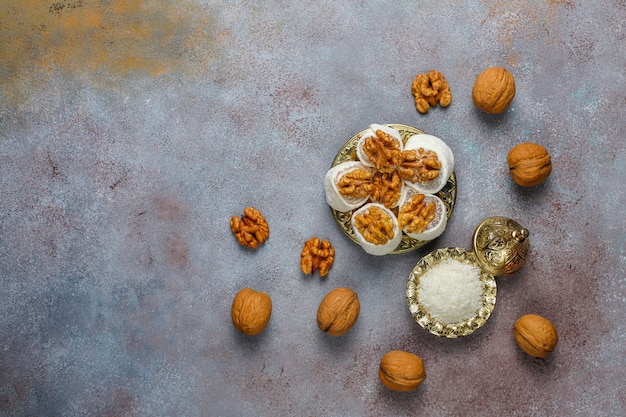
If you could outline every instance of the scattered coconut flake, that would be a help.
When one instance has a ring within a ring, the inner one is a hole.
[[[419,281],[418,292],[419,302],[433,319],[448,324],[458,323],[473,317],[482,306],[482,284],[480,280],[480,267],[451,259],[445,259],[426,271]]]

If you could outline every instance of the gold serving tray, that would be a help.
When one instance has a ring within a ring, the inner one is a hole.
[[[447,219],[449,220],[455,206],[457,190],[457,185],[455,172],[452,173],[443,189],[436,194],[443,202],[447,209]],[[356,146],[361,136],[365,133],[366,129],[364,129],[346,142],[338,152],[332,163],[331,168],[341,163],[348,161],[354,161],[358,160],[356,153]],[[351,240],[358,244],[356,237],[351,224],[351,220],[352,212],[340,212],[331,208],[331,211],[335,220],[338,225]],[[403,234],[401,242],[397,248],[390,253],[395,254],[406,253],[417,249],[427,244],[431,240],[417,240]],[[402,124],[385,124],[399,132],[404,143],[412,136],[416,134],[424,134],[426,133],[414,127]]]
[[[445,259],[452,259],[480,267],[475,253],[461,248],[444,248],[438,249],[423,257],[414,268],[410,274],[406,291],[408,307],[415,320],[420,326],[434,335],[452,338],[469,335],[486,323],[495,306],[497,290],[495,276],[481,268],[480,278],[483,290],[481,307],[472,318],[456,323],[444,323],[433,319],[420,303],[419,298],[419,288],[420,278],[431,268]]]

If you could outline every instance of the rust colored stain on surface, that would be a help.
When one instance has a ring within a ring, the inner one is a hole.
[[[623,208],[626,196],[619,186],[626,177],[624,123],[617,104],[626,103],[625,55],[617,53],[625,39],[626,0],[586,3],[555,0],[437,2],[437,7],[419,7],[413,2],[231,2],[212,0],[47,0],[31,1],[0,0],[0,287],[0,415],[127,416],[445,416],[626,416],[624,298],[626,271]],[[441,138],[454,152],[459,191],[456,209],[443,236],[416,252],[373,258],[350,240],[335,223],[324,197],[323,178],[341,145],[371,123],[405,123]],[[419,258],[441,247],[471,247],[473,229],[492,214],[513,218],[530,231],[531,253],[518,274],[497,279],[497,305],[488,322],[472,335],[454,340],[433,336],[416,323],[406,304],[406,283]],[[500,116],[482,114],[470,100],[474,77],[491,64],[511,66],[519,89],[512,106]],[[357,291],[363,307],[354,328],[339,339],[319,331],[315,318],[322,297],[337,286]],[[509,179],[506,152],[527,140],[544,145],[554,160],[549,180],[526,190]],[[377,371],[383,355],[390,350],[408,351],[423,358],[427,378],[413,394],[391,392],[380,382]],[[230,314],[234,295],[245,286],[270,294],[274,306],[267,330],[255,337],[242,336],[232,325]],[[514,320],[530,312],[549,318],[559,331],[559,343],[548,359],[533,359],[518,348],[513,333]],[[450,108],[420,116],[413,105],[409,87],[416,73],[434,68],[444,72],[456,97]],[[244,250],[231,235],[228,220],[247,206],[259,207],[273,231],[262,251]],[[313,235],[332,240],[337,256],[327,280],[309,279],[298,269],[302,242]]]
[[[505,0],[483,1],[486,9],[485,23],[497,28],[494,34],[502,46],[507,48],[506,64],[515,67],[519,58],[515,47],[517,42],[522,41],[532,42],[544,38],[549,38],[559,23],[558,16],[566,10],[575,7],[572,2],[564,0],[546,0],[542,3],[531,1],[510,2]]]
[[[171,3],[157,0],[75,1],[48,1],[26,0],[19,2],[1,0],[0,5],[0,85],[6,94],[31,80],[33,74],[57,69],[72,74],[86,72],[108,77],[119,77],[134,72],[143,72],[155,77],[174,71],[189,75],[202,70],[215,58],[214,36],[210,35],[211,19],[199,5],[183,2]]]

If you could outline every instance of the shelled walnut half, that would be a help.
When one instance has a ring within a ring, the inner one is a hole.
[[[257,209],[250,207],[244,208],[244,214],[240,220],[237,216],[233,216],[230,221],[231,230],[239,243],[243,246],[255,249],[257,249],[259,245],[264,243],[269,237],[269,225],[261,213]]]
[[[427,73],[419,73],[414,79],[412,86],[412,93],[414,97],[414,101],[417,111],[423,114],[427,112],[432,107],[438,104],[442,107],[446,107],[450,105],[452,100],[452,96],[449,85],[442,73],[436,70],[431,70]]]
[[[340,194],[345,197],[354,200],[359,200],[368,197],[371,191],[372,185],[371,186],[372,174],[369,170],[361,168],[356,168],[342,176],[337,183],[337,188]]]
[[[314,274],[318,269],[320,277],[325,277],[328,273],[334,262],[335,251],[330,242],[315,237],[310,239],[306,242],[302,251],[300,265],[301,269],[304,274]]]

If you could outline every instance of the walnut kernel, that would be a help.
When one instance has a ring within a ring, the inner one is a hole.
[[[388,208],[394,207],[400,198],[403,182],[396,170],[390,173],[375,172],[372,182],[371,194],[370,196],[372,200],[381,204]]]
[[[408,232],[417,234],[422,232],[427,229],[430,224],[436,217],[436,203],[433,201],[426,203],[424,194],[415,194],[408,202],[403,205],[398,214],[398,220],[400,227]]]
[[[444,108],[451,104],[452,96],[449,85],[442,73],[435,70],[431,70],[427,73],[419,73],[414,79],[412,86],[412,91],[416,108],[421,114],[428,112],[428,110],[438,104]]]
[[[439,175],[443,163],[439,160],[436,152],[420,148],[416,150],[406,150],[401,153],[402,161],[399,167],[399,173],[403,180],[414,182],[422,183],[436,179]]]
[[[239,243],[243,246],[255,249],[269,238],[269,226],[267,222],[260,212],[256,209],[251,207],[244,208],[244,214],[240,220],[237,216],[233,216],[230,221],[231,230]]]
[[[301,254],[301,260],[300,265],[301,269],[304,274],[314,274],[319,268],[319,274],[322,278],[327,275],[334,262],[335,251],[330,242],[315,237],[308,240],[305,244]]]
[[[364,198],[369,195],[371,188],[372,173],[366,169],[358,168],[344,174],[337,184],[338,189],[340,194],[347,198],[358,200]]]
[[[368,211],[355,215],[355,225],[365,240],[370,243],[377,245],[382,245],[393,239],[394,235],[394,224],[392,219],[382,210],[376,207],[372,207]]]
[[[395,166],[399,163],[400,149],[399,145],[396,139],[387,133],[381,130],[376,130],[375,135],[365,139],[363,146],[363,150],[368,158],[373,164],[377,171],[388,173],[395,171]]]

